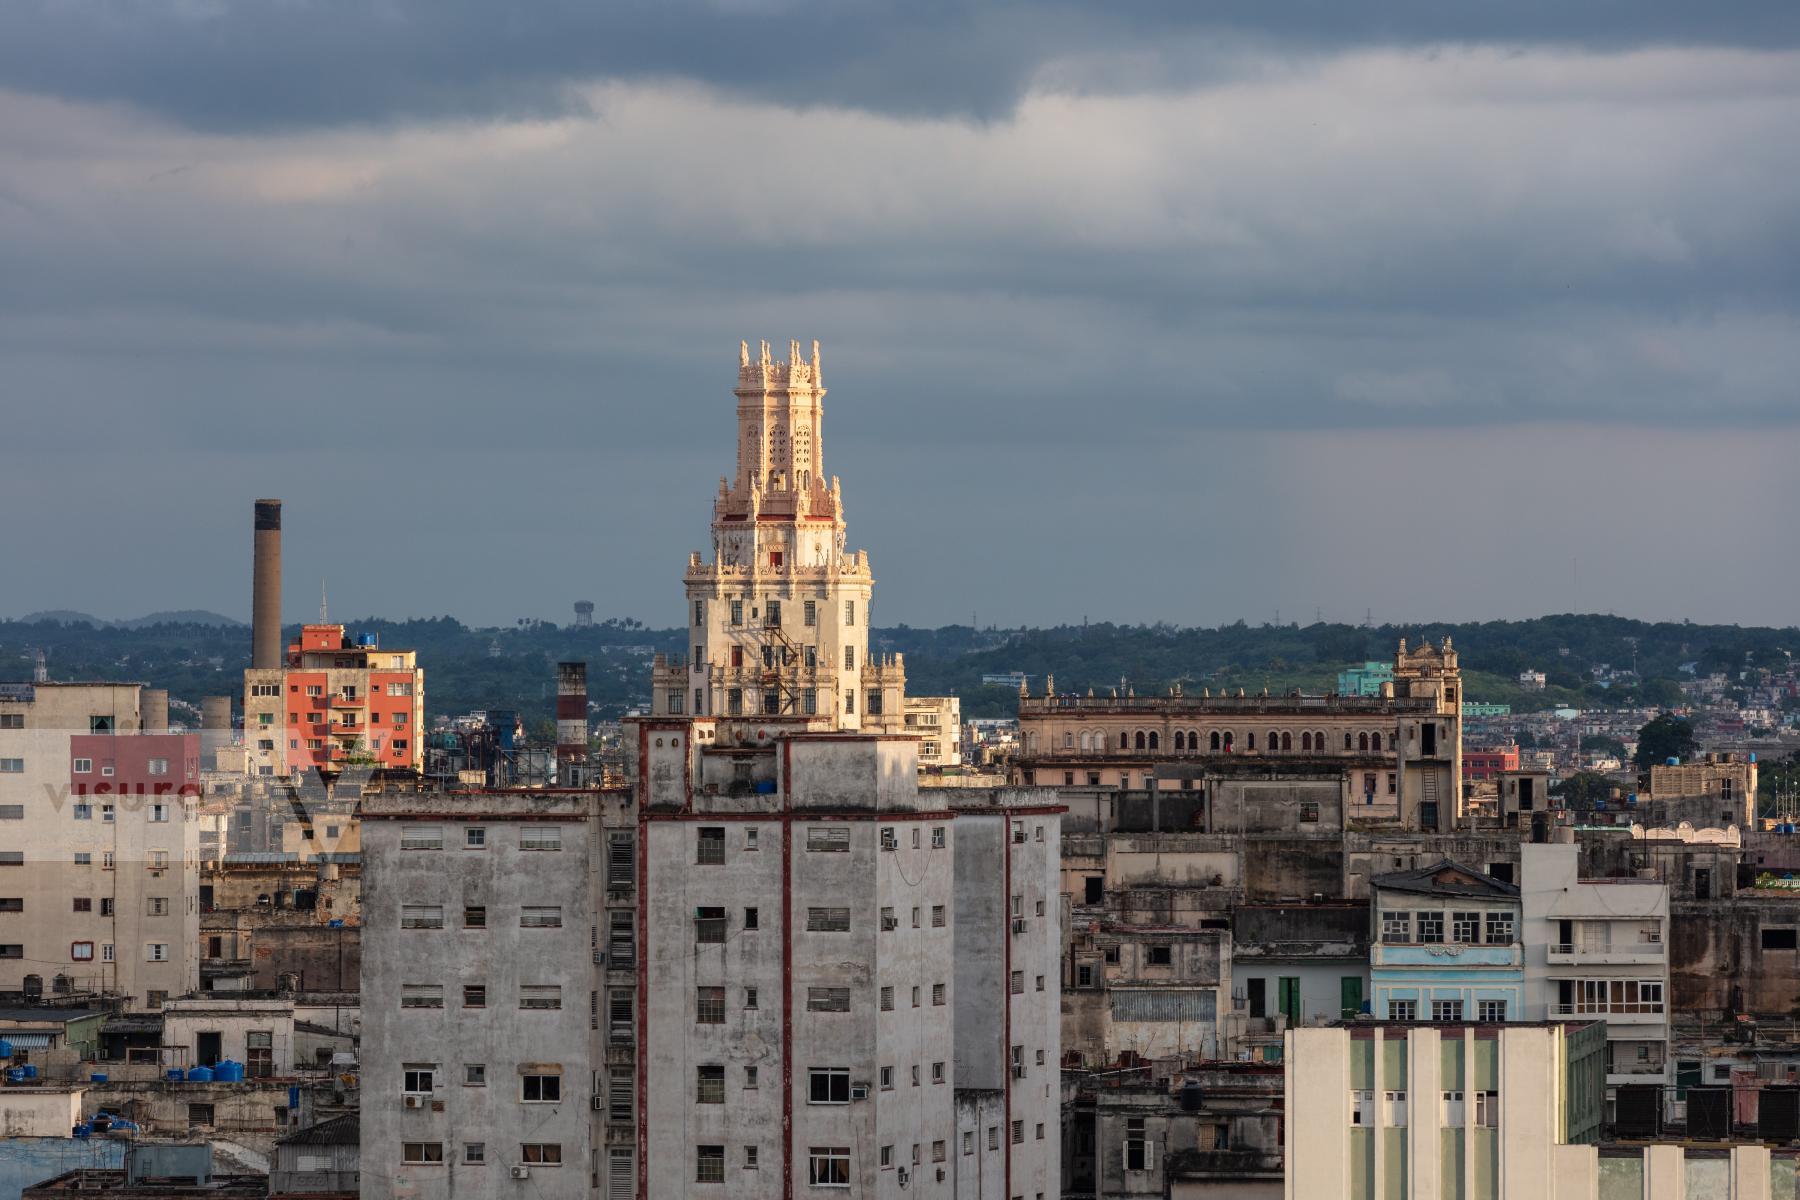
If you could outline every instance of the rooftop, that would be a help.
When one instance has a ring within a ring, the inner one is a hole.
[[[347,1113],[300,1130],[279,1140],[280,1145],[303,1145],[310,1146],[333,1145],[359,1145],[359,1114]]]

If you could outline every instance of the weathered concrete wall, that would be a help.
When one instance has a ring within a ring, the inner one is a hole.
[[[83,1089],[11,1088],[0,1091],[0,1138],[67,1138],[81,1117]]]

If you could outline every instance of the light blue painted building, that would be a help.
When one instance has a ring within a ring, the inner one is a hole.
[[[1390,662],[1368,661],[1339,673],[1336,693],[1343,696],[1380,696],[1383,683],[1392,683],[1394,678],[1394,665]]]
[[[1372,882],[1371,1013],[1380,1020],[1499,1023],[1525,1019],[1523,954],[1520,946],[1521,902],[1518,887],[1447,859],[1427,868],[1378,876]]]

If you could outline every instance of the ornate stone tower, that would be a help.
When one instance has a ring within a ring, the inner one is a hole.
[[[756,359],[742,342],[737,385],[737,464],[734,478],[720,480],[712,522],[712,561],[692,553],[685,578],[689,652],[685,659],[657,659],[653,681],[655,714],[827,730],[899,731],[903,720],[904,670],[899,655],[873,662],[867,654],[869,609],[873,582],[866,551],[846,552],[840,481],[824,473],[822,428],[824,395],[817,341],[806,361],[796,340],[786,361],[774,361],[766,341]]]

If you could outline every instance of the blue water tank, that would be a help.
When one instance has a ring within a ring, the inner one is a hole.
[[[24,1082],[26,1078],[23,1068],[16,1067],[6,1069],[6,1081],[11,1084],[20,1084]]]
[[[23,1078],[27,1080],[35,1080],[38,1076],[38,1070],[36,1066],[28,1063],[18,1068],[23,1074]]]
[[[773,794],[776,790],[776,781],[772,779],[756,780],[753,785],[753,792],[757,794]]]
[[[1679,765],[1680,761],[1678,757],[1674,756],[1668,756],[1665,761],[1665,765],[1672,766]]]
[[[198,1082],[212,1082],[214,1078],[214,1072],[206,1066],[196,1066],[187,1070],[186,1077],[187,1081]]]
[[[167,1080],[173,1082],[181,1082],[184,1078],[184,1072],[179,1068],[169,1068],[166,1073]]]
[[[213,1078],[219,1082],[242,1082],[245,1077],[245,1069],[243,1065],[229,1059],[224,1059],[217,1063],[213,1070]]]
[[[8,1039],[0,1038],[0,1060],[8,1060],[12,1057],[13,1051],[12,1043]]]
[[[357,635],[356,642],[359,647],[370,648],[375,648],[378,644],[377,634],[369,633],[362,633]]]
[[[328,921],[328,928],[337,929],[341,929],[345,927],[345,921],[341,918],[333,918]]]
[[[1748,759],[1749,763],[1757,763],[1757,752],[1749,752]]]
[[[92,1130],[91,1126],[85,1122],[77,1123],[73,1128],[73,1137],[77,1139],[86,1139],[90,1137]]]

